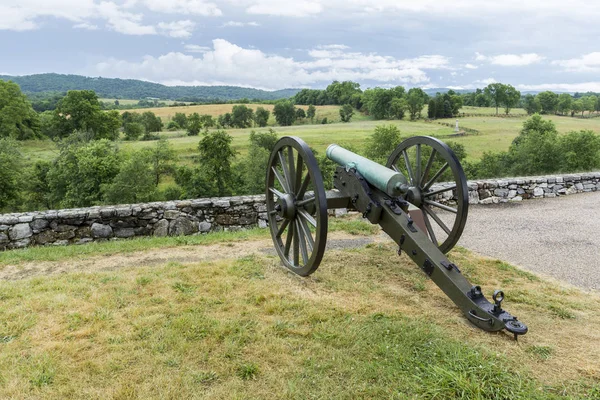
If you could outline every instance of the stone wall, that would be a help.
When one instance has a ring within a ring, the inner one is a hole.
[[[112,206],[105,206],[80,209],[56,210],[0,215],[0,250],[26,247],[32,245],[65,245],[143,236],[191,235],[223,230],[236,230],[258,226],[267,227],[265,199],[263,195],[225,198],[204,199]],[[600,190],[600,171],[595,173],[469,181],[469,203],[474,204],[489,204],[538,198],[546,198]],[[442,202],[451,201],[452,191],[437,195]]]
[[[266,209],[264,196],[242,196],[244,197],[219,198],[109,206],[0,215],[0,250],[26,247],[32,245],[57,245],[80,244],[96,241],[143,236],[191,235],[223,230],[237,230],[250,227],[267,227]]]

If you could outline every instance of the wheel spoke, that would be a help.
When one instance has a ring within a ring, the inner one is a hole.
[[[309,250],[312,253],[314,246],[314,240],[311,233],[309,228],[306,222],[303,218],[297,218],[300,223],[301,228],[306,238]]]
[[[457,188],[457,185],[455,184],[452,186],[439,189],[430,192],[424,193],[421,195],[424,197],[429,197],[442,193],[453,190]]]
[[[426,180],[434,160],[435,159],[436,151],[435,149],[432,149],[432,151],[427,163],[426,167],[420,181],[421,183],[426,181],[424,180]]]
[[[310,175],[311,174],[307,173],[302,184],[302,185],[299,190],[296,194],[296,198],[303,198],[307,188],[310,182]]]
[[[304,265],[308,264],[308,260],[309,260],[307,248],[305,239],[304,234],[300,226],[301,225],[297,223],[295,224],[296,228],[296,234],[297,234],[300,246],[300,250],[302,257]]]
[[[456,214],[458,213],[458,210],[456,209],[437,202],[430,200],[425,200],[425,203],[453,213]]]
[[[290,189],[291,189],[290,193],[294,193],[297,184],[296,179],[294,156],[293,148],[292,147],[288,147],[288,160],[289,164],[290,180]]]
[[[408,156],[408,155],[405,149],[402,152],[404,158],[405,164],[410,181],[412,185],[415,185],[415,180]]]
[[[301,207],[311,203],[315,201],[316,198],[315,197],[312,197],[296,202],[296,206],[299,207]]]
[[[420,183],[421,165],[421,144],[417,144],[416,147],[416,157],[415,176],[415,180],[414,184],[416,187],[420,187]]]
[[[281,164],[284,175],[285,180],[287,184],[287,188],[286,191],[287,193],[291,193],[292,183],[290,176],[290,171],[289,173],[288,165],[285,159],[285,157],[281,149],[278,153],[279,160]]]
[[[431,223],[428,216],[426,212],[422,213],[424,221],[430,237],[433,243],[437,246],[438,244],[437,237],[436,239],[435,233],[431,225]]]
[[[436,213],[427,206],[423,206],[423,208],[436,222],[446,233],[446,234],[450,235],[451,231],[446,225],[439,217]]]
[[[286,195],[273,187],[271,187],[270,186],[269,191],[273,193],[280,198],[282,198]]]
[[[285,219],[279,229],[276,235],[277,238],[280,238],[284,231],[288,225],[290,221],[289,219]]]
[[[272,216],[277,214],[277,211],[275,210],[273,210],[269,212],[269,215]]]
[[[294,234],[294,221],[291,221],[286,240],[284,251],[284,255],[286,259],[289,259],[289,254],[292,241]]]
[[[296,231],[297,229],[297,223],[294,221],[292,222],[293,226],[294,227],[290,228],[294,230],[293,243],[293,263],[294,267],[299,267],[299,238]]]
[[[289,188],[287,185],[287,183],[276,168],[277,167],[273,166],[272,169],[274,173],[276,178],[284,191],[289,192]]]
[[[424,191],[428,190],[433,184],[446,170],[449,166],[448,162],[446,162],[442,167],[434,176],[423,188]]]
[[[298,193],[301,183],[302,179],[303,165],[303,160],[300,153],[299,152],[297,156],[296,175],[295,182],[294,193]]]
[[[317,223],[315,219],[303,209],[299,209],[298,208],[297,213],[309,223],[315,227],[317,227]]]

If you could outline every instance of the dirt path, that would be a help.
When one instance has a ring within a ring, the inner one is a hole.
[[[73,258],[57,261],[29,262],[16,265],[8,265],[0,270],[0,280],[16,280],[39,276],[45,276],[76,272],[94,272],[109,271],[123,268],[160,265],[172,262],[188,264],[220,259],[233,259],[257,253],[276,255],[271,239],[261,239],[263,240],[240,241],[238,242],[164,248],[127,253],[93,256],[77,259]],[[340,232],[333,232],[328,235],[327,249],[361,247],[376,240],[385,240],[384,238],[374,237],[355,236]]]

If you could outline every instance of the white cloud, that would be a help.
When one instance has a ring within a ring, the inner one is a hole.
[[[270,15],[292,17],[304,17],[312,15],[319,14],[323,11],[324,7],[321,1],[309,0],[281,1],[283,0],[255,0],[250,3],[246,10],[250,14],[255,14]]]
[[[211,2],[206,2],[202,0],[139,0],[127,2],[127,7],[132,7],[140,3],[144,5],[152,11],[161,13],[178,14],[190,14],[202,16],[221,16],[222,12],[217,5]]]
[[[90,24],[85,22],[74,25],[73,24],[73,28],[78,29],[93,30],[97,30],[99,29],[97,25]]]
[[[600,81],[590,81],[592,82],[570,83],[549,83],[541,84],[525,85],[523,84],[519,85],[515,85],[517,89],[522,90],[540,91],[544,91],[549,90],[557,92],[586,92],[591,91],[596,92],[600,92]]]
[[[543,61],[545,58],[535,53],[519,54],[505,54],[494,56],[486,56],[480,53],[476,52],[475,61],[486,61],[491,64],[503,66],[524,66],[529,65]]]
[[[465,68],[470,69],[478,69],[478,66],[468,63],[464,65]]]
[[[192,34],[192,32],[196,24],[189,20],[182,20],[169,23],[161,22],[157,25],[160,32],[165,35],[176,38],[189,38]]]
[[[332,50],[313,50],[309,52],[311,58],[306,61],[298,61],[292,58],[266,54],[259,50],[240,47],[223,39],[215,39],[211,50],[197,45],[185,45],[186,52],[202,53],[198,56],[176,52],[171,52],[157,57],[147,56],[137,62],[113,59],[97,64],[94,73],[105,76],[135,78],[171,84],[204,84],[213,85],[225,83],[231,85],[249,86],[270,89],[278,89],[288,87],[306,86],[321,82],[330,82],[334,80],[372,81],[384,84],[421,84],[429,82],[425,69],[449,69],[447,58],[437,55],[431,55],[408,59],[399,59],[374,53],[344,52],[340,49]],[[332,57],[315,57],[320,55],[319,51],[333,51]]]
[[[497,83],[497,80],[493,78],[485,78],[487,79],[478,80],[473,83],[478,84],[482,84],[485,86],[486,86],[493,83]]]
[[[191,44],[185,44],[184,47],[185,51],[191,53],[204,53],[211,50],[211,48],[210,47],[197,45]]]
[[[221,26],[224,27],[241,27],[248,26],[255,27],[262,26],[258,23],[253,21],[249,22],[232,21],[228,21]]]
[[[93,30],[98,28],[97,20],[103,20],[108,28],[117,32],[130,35],[146,35],[163,34],[173,37],[189,37],[192,28],[190,21],[163,22],[155,26],[143,23],[144,15],[140,13],[131,12],[132,7],[141,2],[153,11],[165,13],[181,13],[208,16],[219,16],[221,12],[213,3],[209,3],[199,0],[128,0],[122,4],[112,1],[84,0],[2,0],[0,7],[0,30],[13,30],[18,31],[39,29],[38,19],[45,17],[51,17],[65,19],[74,22],[73,28]]]
[[[600,52],[593,52],[584,55],[578,58],[562,60],[553,61],[552,64],[562,66],[566,71],[575,72],[600,72]]]

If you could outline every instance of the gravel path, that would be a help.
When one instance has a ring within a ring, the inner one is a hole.
[[[482,255],[501,259],[537,273],[545,274],[588,290],[600,290],[600,191],[551,199],[528,200],[524,202],[485,206],[470,206],[466,227],[458,244]]]

